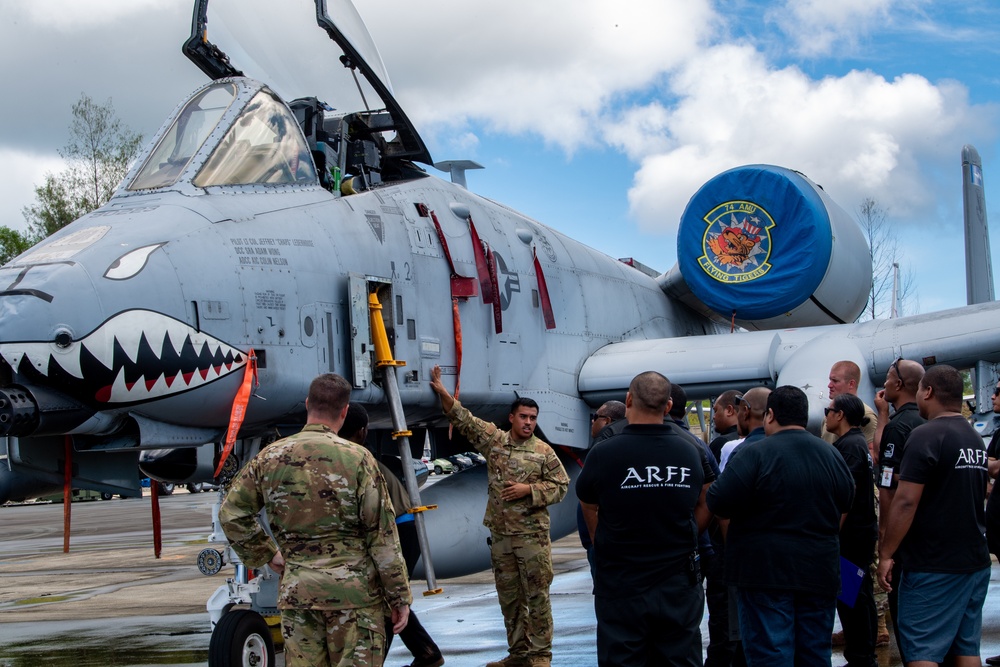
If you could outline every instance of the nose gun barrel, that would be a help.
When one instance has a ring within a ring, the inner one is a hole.
[[[0,436],[27,436],[37,429],[39,421],[39,412],[37,403],[29,391],[19,386],[12,386],[0,388]]]
[[[62,393],[38,386],[28,386],[13,385],[0,388],[0,436],[18,437],[68,434],[95,415],[94,411],[76,400]]]

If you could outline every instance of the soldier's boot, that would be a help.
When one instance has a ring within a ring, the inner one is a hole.
[[[494,661],[486,663],[486,667],[531,667],[531,665],[525,658],[511,655],[509,655],[498,661]]]
[[[885,614],[878,615],[876,646],[889,646],[889,632],[887,628]]]
[[[527,662],[528,667],[551,667],[551,660],[548,658],[533,658]]]

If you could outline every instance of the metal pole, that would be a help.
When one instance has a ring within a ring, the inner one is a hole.
[[[405,362],[394,360],[381,315],[382,308],[376,294],[372,293],[369,298],[370,321],[377,366],[384,370],[385,384],[384,388],[393,423],[394,432],[393,436],[398,442],[405,483],[412,507],[408,508],[414,515],[418,541],[423,559],[428,589],[425,595],[440,593],[441,589],[437,587],[424,520],[423,512],[428,508],[423,507],[420,501],[419,492],[412,466],[412,458],[408,437],[411,433],[407,428],[395,371],[396,367],[405,365]]]
[[[386,392],[394,429],[398,432],[406,431],[406,424],[398,389],[395,367],[384,366]],[[417,508],[421,507],[419,490],[413,468],[408,436],[402,435],[397,438],[404,476],[405,485],[412,504]],[[423,511],[416,511],[414,515],[418,540],[424,560],[424,568],[426,577],[428,592],[440,592],[436,582],[425,525]]]
[[[893,280],[890,317],[894,319],[899,316],[899,309],[898,305],[899,295],[899,264],[895,261],[893,264]]]

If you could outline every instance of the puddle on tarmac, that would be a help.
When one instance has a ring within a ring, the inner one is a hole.
[[[173,637],[152,628],[146,628],[147,634],[109,637],[84,634],[62,634],[37,637],[24,641],[10,640],[0,648],[0,667],[122,667],[169,666],[174,667],[207,665],[209,634],[200,632]],[[175,644],[167,648],[164,644]]]
[[[29,647],[8,646],[0,651],[0,667],[95,667],[102,665],[109,667],[138,667],[154,665],[168,665],[172,667],[206,665],[208,658],[208,650],[167,650],[163,649],[143,650],[140,655],[136,655],[136,651],[125,646],[117,647],[64,648],[55,650]]]

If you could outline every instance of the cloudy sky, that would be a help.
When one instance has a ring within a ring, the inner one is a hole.
[[[899,262],[916,277],[916,295],[908,310],[926,312],[965,304],[961,226],[961,148],[972,143],[983,157],[993,251],[1000,261],[1000,9],[995,0],[715,0],[625,0],[613,5],[593,0],[474,2],[455,0],[355,0],[390,72],[395,93],[437,159],[474,159],[487,169],[469,173],[470,189],[500,201],[616,257],[631,256],[662,271],[675,264],[675,227],[688,200],[704,182],[725,169],[754,162],[775,164],[804,172],[852,214],[866,197],[875,197],[895,226],[903,248]],[[191,0],[5,0],[0,6],[0,53],[5,64],[0,139],[0,224],[24,228],[21,212],[46,172],[62,169],[57,150],[66,143],[71,106],[84,92],[99,102],[111,98],[121,119],[150,138],[177,103],[207,79],[179,51],[190,29]],[[297,9],[304,1],[271,3],[261,8],[240,0],[245,21],[269,32],[271,54],[296,56],[314,78],[341,66],[312,55],[315,47],[272,8]],[[308,19],[309,40],[324,38]]]

